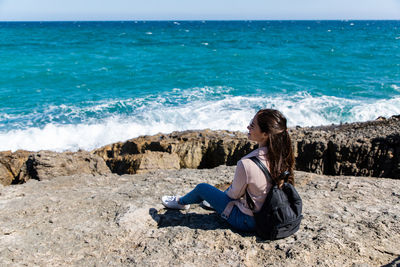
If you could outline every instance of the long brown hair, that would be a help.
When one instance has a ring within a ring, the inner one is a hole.
[[[279,187],[281,187],[283,183],[283,179],[281,175],[284,171],[289,171],[288,182],[294,185],[294,175],[293,171],[294,165],[294,157],[290,135],[287,130],[287,121],[283,114],[277,110],[271,109],[262,109],[257,112],[256,116],[257,122],[262,132],[268,133],[268,139],[266,143],[267,149],[267,154],[270,172],[272,176],[272,178]]]

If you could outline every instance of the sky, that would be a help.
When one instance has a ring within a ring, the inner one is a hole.
[[[0,0],[0,21],[63,21],[70,20],[74,21],[83,20],[317,20],[332,19],[347,20],[391,19],[400,20],[400,0],[195,0],[62,0]]]

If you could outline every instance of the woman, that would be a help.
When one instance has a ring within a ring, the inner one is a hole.
[[[271,182],[267,182],[266,177],[262,171],[249,157],[257,156],[270,172],[276,184],[282,186],[284,180],[279,180],[280,174],[285,171],[289,171],[289,183],[294,184],[293,168],[294,164],[294,159],[290,137],[287,131],[287,120],[279,111],[271,109],[263,109],[258,111],[247,128],[249,131],[248,135],[249,139],[258,143],[258,148],[242,158],[237,164],[234,178],[230,187],[224,192],[208,184],[204,183],[198,185],[190,192],[183,197],[177,196],[162,196],[162,202],[165,207],[175,209],[188,209],[190,204],[199,203],[205,200],[233,227],[239,230],[246,231],[255,231],[255,221],[253,216],[253,212],[258,212],[261,208],[272,185]],[[250,209],[246,199],[246,190],[254,203],[254,209]]]

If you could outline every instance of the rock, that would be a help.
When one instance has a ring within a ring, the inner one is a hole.
[[[399,263],[400,217],[400,181],[394,179],[338,176],[328,176],[295,171],[296,187],[303,199],[303,221],[299,231],[295,235],[281,240],[265,241],[250,233],[243,233],[231,229],[228,224],[213,211],[203,209],[198,205],[191,205],[191,209],[185,211],[167,210],[160,204],[160,196],[167,194],[184,194],[202,181],[222,187],[232,181],[235,166],[220,166],[212,169],[193,169],[165,170],[141,174],[125,175],[108,174],[104,175],[78,174],[41,181],[31,179],[25,184],[0,187],[0,257],[2,266],[36,265],[41,266],[258,266],[386,266],[395,266]]]
[[[393,116],[392,118],[361,123],[356,123],[308,128],[297,128],[291,131],[296,153],[296,169],[299,170],[329,175],[344,175],[367,176],[396,178],[400,178],[400,120],[397,116]]]
[[[163,169],[166,170],[180,169],[179,163],[180,159],[176,153],[156,152],[146,151],[142,154],[138,154],[118,156],[115,158],[109,160],[109,167],[115,172],[119,174],[130,174],[141,173]]]
[[[94,175],[101,174],[109,174],[110,170],[107,166],[102,158],[94,154],[84,151],[80,151],[75,153],[69,152],[60,153],[49,151],[39,151],[41,152],[34,153],[30,155],[26,163],[28,172],[31,178],[39,180],[46,180],[54,178],[54,177],[71,175],[76,174],[90,174]]]
[[[391,118],[367,122],[304,128],[298,127],[290,129],[296,161],[296,169],[320,174],[333,175],[346,175],[400,178],[400,120],[396,115]],[[211,168],[221,165],[236,165],[237,161],[256,147],[255,143],[249,141],[244,133],[239,132],[202,130],[196,131],[174,132],[170,134],[160,134],[152,136],[144,136],[103,147],[93,152],[104,159],[113,172],[131,174],[136,172],[135,160],[126,160],[132,155],[142,154],[148,151],[175,154],[179,156],[181,168]]]
[[[14,179],[14,178],[13,174],[9,171],[9,169],[0,162],[0,184],[5,185],[10,185]]]
[[[124,173],[129,174],[135,173],[138,166],[136,162],[137,157],[129,157],[126,155],[133,155],[142,154],[148,152],[162,152],[172,154],[176,154],[179,158],[179,164],[180,168],[212,168],[224,164],[231,165],[235,165],[239,159],[255,148],[255,144],[248,141],[245,134],[239,132],[203,130],[201,131],[194,131],[174,132],[170,134],[159,134],[152,136],[143,136],[126,141],[108,145],[94,151],[93,152],[103,158],[112,171],[120,174]],[[170,169],[164,163],[157,164],[164,169]]]
[[[29,179],[29,177],[26,172],[25,164],[31,152],[22,150],[19,150],[13,153],[9,151],[0,152],[0,183],[4,185],[9,185],[13,183],[22,183]]]

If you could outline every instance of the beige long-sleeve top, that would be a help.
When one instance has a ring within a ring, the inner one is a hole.
[[[257,156],[265,166],[269,169],[267,158],[267,147],[262,147],[253,151],[238,161],[233,181],[230,187],[225,192],[232,200],[226,207],[222,215],[228,219],[233,207],[236,206],[245,214],[253,217],[253,212],[249,207],[246,198],[245,190],[247,190],[255,205],[254,211],[256,212],[260,210],[270,189],[273,185],[267,181],[266,177],[262,170],[250,159],[250,157]]]

